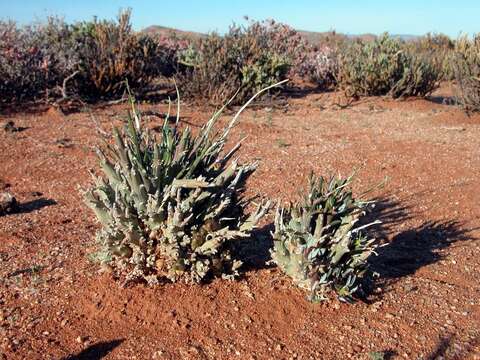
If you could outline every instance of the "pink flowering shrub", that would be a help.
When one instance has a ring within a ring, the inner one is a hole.
[[[325,46],[317,50],[311,50],[307,55],[305,61],[301,64],[300,73],[303,77],[315,83],[319,88],[326,89],[336,85],[339,68],[338,56],[336,51],[329,47]]]

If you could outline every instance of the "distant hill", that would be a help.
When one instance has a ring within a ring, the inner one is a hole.
[[[367,41],[373,41],[378,35],[370,34],[358,34],[360,35],[345,34],[333,32],[314,32],[312,31],[296,30],[312,44],[317,44],[332,36],[345,37],[351,39],[361,39]],[[206,34],[197,32],[187,31],[157,25],[153,25],[142,30],[142,32],[152,35],[176,36],[180,38],[191,39],[199,39],[205,37]],[[412,41],[418,39],[420,36],[404,34],[391,34],[392,37],[398,38],[407,41]]]
[[[206,36],[206,34],[196,32],[180,30],[178,29],[161,26],[157,25],[153,25],[146,28],[141,31],[151,35],[160,35],[171,36],[173,35],[179,38],[194,39],[198,39]]]

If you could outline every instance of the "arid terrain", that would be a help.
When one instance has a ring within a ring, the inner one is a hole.
[[[385,359],[480,359],[480,181],[480,115],[469,116],[442,99],[442,90],[429,100],[395,101],[369,97],[343,110],[333,104],[335,94],[312,94],[290,98],[287,106],[255,106],[244,113],[230,141],[247,136],[240,151],[241,160],[258,159],[261,167],[249,180],[247,192],[284,201],[295,199],[311,170],[326,175],[339,172],[346,176],[356,169],[355,192],[359,193],[387,179],[384,186],[368,195],[378,201],[369,217],[383,221],[374,234],[385,244],[371,261],[377,277],[367,285],[365,297],[350,305],[337,301],[310,304],[305,294],[274,266],[267,265],[271,215],[244,252],[246,273],[239,281],[216,280],[204,285],[167,284],[153,289],[141,284],[124,287],[87,257],[95,248],[96,219],[83,202],[81,190],[91,184],[90,170],[99,170],[93,149],[99,142],[93,115],[104,129],[121,125],[128,106],[123,104],[65,115],[53,109],[5,114],[0,117],[1,124],[13,120],[18,132],[0,131],[0,188],[12,192],[20,203],[20,212],[0,217],[0,359],[373,359],[382,353]],[[213,109],[183,105],[180,121],[195,128],[209,117]],[[154,130],[162,123],[167,104],[142,105],[149,127]]]

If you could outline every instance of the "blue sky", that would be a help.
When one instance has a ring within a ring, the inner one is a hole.
[[[298,29],[314,31],[326,31],[334,29],[340,32],[352,34],[367,33],[380,33],[387,31],[393,34],[410,34],[417,35],[429,32],[442,32],[455,37],[461,32],[469,33],[480,32],[478,17],[480,13],[480,0],[382,0],[262,0],[183,0],[179,1],[165,0],[138,0],[134,1],[122,0],[0,0],[0,18],[11,19],[24,23],[43,19],[48,15],[59,15],[70,21],[90,19],[95,15],[101,18],[114,18],[120,8],[132,7],[133,11],[132,25],[138,30],[154,24],[201,32],[217,31],[224,32],[232,22],[241,23],[244,15],[257,20],[271,18],[288,24]]]

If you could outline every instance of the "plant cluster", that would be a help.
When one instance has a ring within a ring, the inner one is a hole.
[[[264,87],[285,79],[292,69],[298,69],[303,58],[305,44],[302,38],[292,29],[285,25],[270,21],[264,22],[252,22],[248,27],[236,26],[230,27],[229,32],[223,36],[214,33],[194,43],[179,56],[183,70],[178,76],[179,87],[188,97],[206,99],[213,104],[221,104],[225,98],[230,98],[238,91],[235,101],[240,104]]]
[[[14,22],[0,22],[0,93],[3,102],[16,102],[37,100],[41,98],[47,99],[66,98],[76,94],[87,100],[116,97],[124,93],[126,79],[134,90],[142,91],[160,74],[172,75],[175,65],[177,48],[175,38],[168,41],[133,32],[130,23],[130,10],[120,12],[117,21],[94,21],[69,24],[58,18],[49,18],[46,23],[39,23],[31,26],[19,27]]]
[[[93,257],[110,265],[125,281],[142,280],[152,285],[165,281],[203,282],[213,277],[232,278],[238,275],[241,264],[235,244],[236,240],[250,237],[258,222],[269,210],[271,202],[261,203],[249,216],[245,210],[252,205],[252,200],[243,197],[244,182],[256,169],[257,163],[240,164],[233,158],[240,144],[225,152],[224,147],[240,113],[253,98],[240,110],[223,130],[215,131],[215,126],[225,106],[215,113],[194,136],[188,128],[180,129],[178,122],[179,107],[177,111],[177,121],[171,126],[166,118],[159,138],[142,127],[142,119],[132,100],[132,107],[124,130],[113,130],[114,143],[107,142],[97,150],[103,176],[95,177],[95,185],[85,193],[85,201],[92,209],[101,225],[97,235],[101,250]],[[327,180],[310,178],[310,192],[302,202],[286,209],[278,209],[275,221],[274,245],[272,257],[279,267],[300,286],[309,290],[313,299],[323,299],[328,289],[334,290],[341,299],[350,300],[359,287],[358,280],[366,271],[367,259],[375,247],[374,241],[366,238],[357,222],[365,210],[366,202],[355,200],[348,188],[352,178]]]
[[[106,144],[98,153],[104,176],[96,178],[96,185],[85,194],[87,203],[92,208],[102,226],[97,236],[102,248],[97,256],[114,266],[127,280],[143,279],[152,284],[165,280],[176,281],[180,279],[193,282],[200,282],[212,276],[235,277],[242,262],[231,253],[233,241],[248,236],[269,207],[268,203],[259,206],[257,210],[249,216],[245,215],[245,207],[251,204],[251,200],[243,198],[242,194],[245,181],[257,167],[257,163],[239,164],[237,160],[229,161],[238,149],[239,144],[227,152],[223,151],[230,131],[238,118],[239,112],[223,131],[216,133],[214,128],[223,110],[216,112],[197,134],[193,135],[189,128],[181,130],[178,123],[179,108],[177,112],[177,122],[172,126],[165,120],[160,138],[156,138],[143,128],[140,113],[132,106],[127,126],[123,131],[114,130],[115,144]]]
[[[343,89],[347,96],[355,97],[364,96],[377,96],[388,95],[393,97],[422,96],[427,95],[437,87],[441,72],[425,57],[412,54],[401,41],[385,34],[371,42],[357,41],[350,44],[346,47],[340,56],[339,87]]]
[[[328,292],[332,290],[343,300],[351,300],[353,295],[359,288],[359,280],[364,274],[367,268],[367,260],[375,248],[375,241],[365,236],[361,231],[370,225],[358,226],[358,222],[365,210],[366,202],[354,198],[352,192],[348,188],[353,177],[343,179],[333,177],[328,180],[322,177],[317,178],[311,174],[309,192],[302,200],[286,208],[279,207],[275,216],[274,246],[272,250],[273,261],[300,287],[309,291],[311,300],[323,300]]]
[[[428,33],[428,34],[412,41],[405,43],[406,49],[411,53],[428,59],[431,64],[441,72],[440,78],[443,80],[454,80],[454,74],[450,64],[450,58],[453,52],[455,42],[447,36],[443,34],[436,34]]]
[[[458,39],[455,45],[455,49],[450,61],[455,77],[457,84],[457,91],[456,98],[458,103],[467,111],[480,111],[480,35],[475,35],[471,40],[464,36]]]
[[[4,103],[40,100],[45,101],[77,97],[89,101],[124,96],[126,79],[136,94],[145,94],[156,88],[162,77],[175,78],[183,94],[192,99],[206,100],[215,105],[221,105],[224,99],[230,98],[238,91],[234,101],[240,104],[261,89],[287,77],[311,81],[324,90],[339,87],[350,97],[385,95],[394,97],[425,96],[435,89],[439,80],[462,77],[460,102],[467,104],[475,101],[470,94],[475,87],[475,75],[470,76],[467,69],[474,71],[471,57],[464,52],[471,47],[468,40],[460,38],[455,44],[446,35],[431,34],[414,41],[404,42],[385,35],[370,41],[350,38],[333,32],[320,36],[298,32],[286,25],[272,21],[251,21],[245,26],[234,26],[223,36],[214,33],[196,40],[181,39],[173,35],[154,35],[133,32],[130,22],[131,12],[127,10],[120,13],[115,21],[97,20],[68,24],[57,18],[49,18],[47,22],[22,27],[10,22],[0,22],[0,94]]]
[[[76,63],[75,49],[63,40],[69,35],[69,28],[62,20],[55,18],[49,18],[45,24],[39,24],[18,28],[14,22],[0,22],[0,93],[2,102],[27,101],[35,100],[48,95],[48,91],[55,91],[57,85],[62,82],[65,76],[74,70]]]
[[[305,78],[313,82],[321,89],[329,89],[336,86],[339,69],[338,55],[338,51],[332,48],[326,46],[319,49],[313,49],[308,52],[303,62],[300,66],[299,72],[303,78]]]

